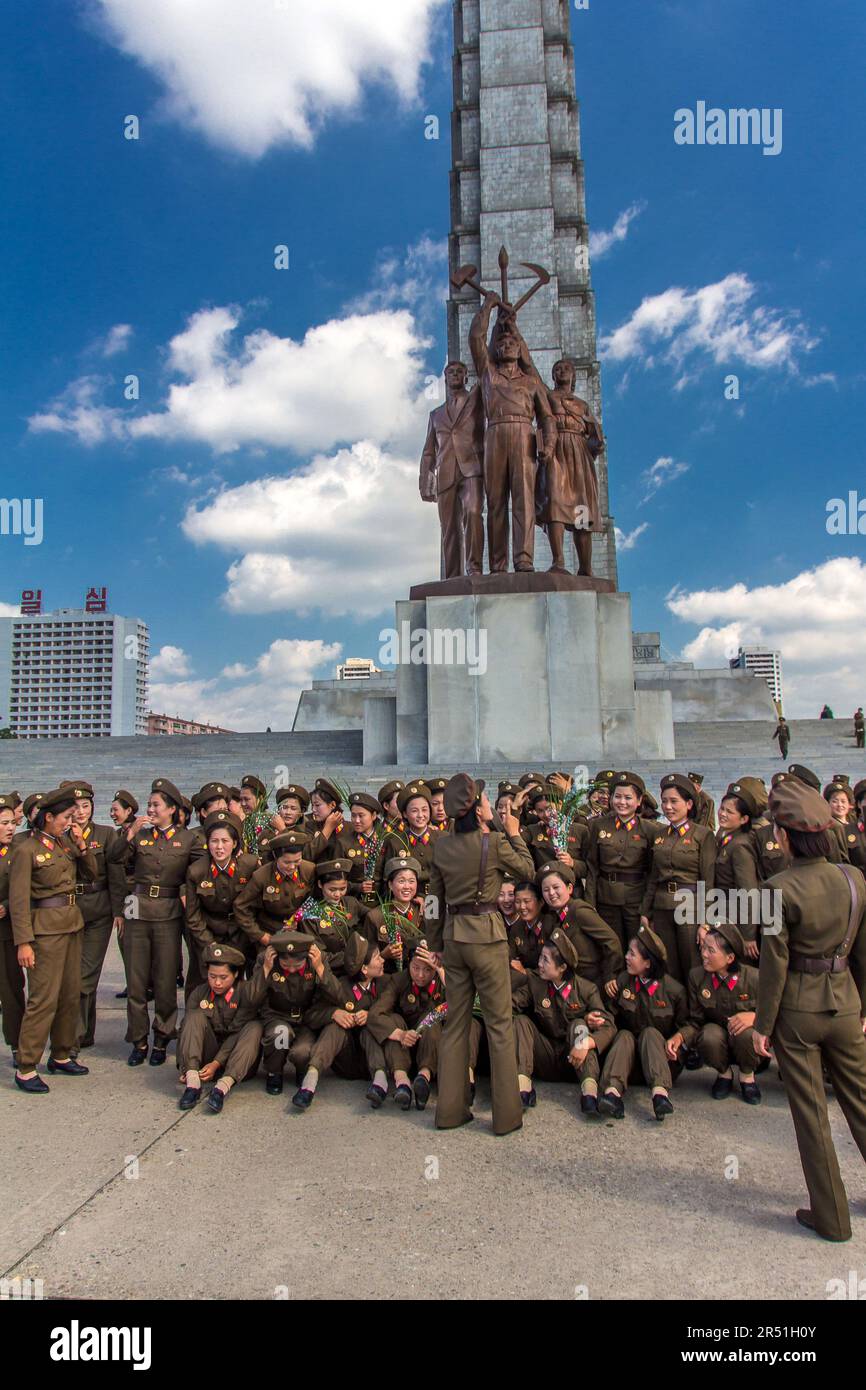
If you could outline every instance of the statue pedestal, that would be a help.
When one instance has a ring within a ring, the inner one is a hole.
[[[626,768],[636,756],[665,756],[674,750],[669,701],[638,712],[633,675],[630,598],[605,581],[544,574],[487,576],[414,587],[411,599],[396,604],[399,645],[396,696],[397,760],[400,765],[422,764],[445,769],[505,763],[573,765],[580,762]],[[474,592],[447,592],[452,585],[469,586]],[[505,580],[509,581],[507,593],[494,591]],[[516,580],[530,591],[513,591]]]

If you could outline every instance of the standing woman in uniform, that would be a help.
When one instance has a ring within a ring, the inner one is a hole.
[[[739,781],[730,784],[718,807],[719,830],[716,835],[714,887],[726,893],[726,916],[741,930],[743,937],[744,961],[757,961],[759,950],[757,931],[760,924],[759,899],[760,880],[757,848],[752,828],[758,817],[758,805],[751,791]],[[749,895],[744,902],[742,898],[731,896],[744,892]]]
[[[13,939],[9,909],[9,884],[11,861],[11,846],[16,827],[15,810],[12,794],[0,796],[0,1001],[4,1039],[12,1052],[13,1063],[17,1062],[18,1037],[25,1008],[25,978]]]
[[[593,821],[590,827],[586,856],[587,867],[586,900],[616,933],[624,953],[629,940],[639,931],[641,903],[650,872],[657,829],[655,825],[641,818],[641,802],[646,790],[642,779],[636,774],[625,771],[617,773],[611,785],[611,813]]]
[[[769,880],[769,887],[781,894],[781,922],[775,931],[764,931],[761,949],[757,1015],[753,1029],[756,1055],[769,1057],[771,1040],[788,1098],[809,1197],[809,1207],[796,1211],[797,1222],[829,1241],[845,1241],[851,1237],[850,1216],[828,1118],[822,1069],[828,1072],[836,1098],[860,1153],[866,1160],[866,1041],[863,1024],[866,1011],[866,886],[862,873],[853,866],[828,863],[830,812],[820,793],[794,778],[787,778],[772,789],[769,806],[778,840],[791,857],[791,865]]]
[[[129,900],[133,890],[133,882],[129,875],[126,865],[128,840],[127,833],[139,809],[139,805],[135,797],[128,791],[121,789],[116,792],[109,809],[109,815],[115,826],[115,836],[122,845],[124,852],[122,856],[126,875],[126,885],[125,902]],[[124,965],[125,974],[128,974],[127,963],[126,944],[121,930],[118,930],[118,943]],[[125,987],[114,997],[127,999],[129,990]]]
[[[78,1036],[83,919],[76,902],[76,881],[94,878],[96,867],[93,854],[87,848],[79,827],[71,822],[75,800],[71,790],[59,788],[44,795],[31,814],[32,831],[13,854],[10,875],[9,906],[19,965],[28,972],[28,998],[19,1036],[15,1086],[28,1093],[44,1093],[50,1089],[36,1073],[50,1034],[51,1042],[48,1070],[53,1073],[84,1076],[89,1071],[70,1056]]]
[[[448,992],[449,1015],[440,1050],[436,1127],[453,1129],[473,1119],[469,1104],[470,1033],[474,998],[477,990],[487,1032],[491,1069],[491,1085],[494,1133],[506,1134],[523,1126],[523,1108],[520,1096],[512,1018],[511,974],[506,927],[496,904],[505,869],[524,880],[532,875],[532,858],[520,834],[519,822],[512,813],[502,818],[504,832],[490,830],[493,813],[482,782],[477,784],[467,773],[458,773],[448,782],[444,795],[445,814],[454,818],[453,832],[439,837],[434,848],[430,887],[429,950],[437,954],[443,949]]]
[[[138,817],[128,831],[127,869],[133,881],[133,895],[126,920],[118,917],[116,924],[121,935],[127,939],[126,958],[128,986],[126,1041],[133,1044],[128,1060],[129,1066],[139,1066],[147,1059],[150,1022],[147,998],[148,987],[152,984],[154,1002],[153,1043],[150,1055],[150,1066],[164,1065],[168,1043],[177,1035],[177,974],[184,906],[183,897],[187,872],[193,859],[202,858],[198,833],[177,826],[182,795],[167,778],[155,779],[147,805],[147,819]]]
[[[701,881],[707,893],[714,887],[715,840],[712,830],[693,822],[699,795],[686,775],[671,773],[661,779],[661,808],[669,823],[666,830],[659,826],[654,841],[652,866],[641,906],[641,924],[648,926],[651,918],[654,931],[661,938],[666,950],[666,967],[672,977],[682,983],[687,981],[690,970],[701,963],[696,937],[700,924],[696,901]]]

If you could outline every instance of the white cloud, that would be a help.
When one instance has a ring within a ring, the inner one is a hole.
[[[98,0],[106,36],[122,51],[142,63],[161,83],[165,92],[163,107],[170,118],[202,133],[213,143],[254,159],[278,144],[311,147],[317,129],[333,114],[350,114],[360,106],[366,86],[380,83],[392,89],[401,103],[411,103],[418,97],[420,68],[428,57],[433,16],[444,7],[444,0],[376,0],[372,3],[344,0],[157,0]]]
[[[264,730],[267,726],[277,730],[290,730],[300,693],[324,667],[332,667],[343,653],[339,643],[326,643],[320,639],[279,639],[274,641],[251,667],[236,666],[225,669],[218,677],[150,683],[150,703],[155,711],[213,724],[240,732]],[[238,684],[241,673],[244,681]]]
[[[618,527],[615,527],[615,538],[617,549],[621,551],[627,551],[633,549],[641,535],[648,529],[649,523],[644,522],[638,525],[635,529],[630,532],[625,532]]]
[[[28,428],[33,433],[59,433],[74,435],[80,444],[88,447],[123,438],[127,427],[122,410],[102,404],[99,399],[106,386],[105,378],[89,375],[74,380],[51,403],[48,408],[29,417]]]
[[[782,653],[785,710],[792,717],[816,717],[826,700],[838,714],[849,713],[866,700],[866,625],[862,622],[863,594],[866,589],[866,564],[856,557],[840,557],[823,563],[779,584],[750,588],[740,581],[726,589],[671,593],[666,603],[672,613],[684,621],[703,625],[697,635],[683,647],[682,657],[699,665],[721,665],[742,645],[764,645]]]
[[[682,380],[683,362],[703,353],[722,366],[737,361],[756,369],[783,369],[796,372],[800,357],[817,346],[817,339],[810,334],[796,312],[754,304],[757,288],[746,274],[731,274],[719,282],[690,291],[677,286],[645,299],[626,322],[599,340],[600,355],[608,361],[620,363],[639,358],[646,367],[655,366],[660,361],[674,365]]]
[[[0,617],[16,617],[20,615],[20,604],[16,604],[0,602]]]
[[[104,357],[111,357],[125,350],[131,340],[133,333],[133,327],[128,324],[117,324],[111,328],[105,338],[101,341],[100,350]]]
[[[369,290],[351,300],[346,307],[347,312],[364,314],[403,307],[411,309],[416,319],[424,325],[425,333],[434,331],[436,318],[443,314],[449,291],[447,240],[435,241],[426,234],[403,252],[389,248],[380,253],[374,276],[375,283]]]
[[[646,201],[640,201],[632,204],[618,216],[612,229],[600,231],[594,231],[590,233],[589,247],[591,259],[596,260],[603,256],[616,244],[625,240],[631,224],[646,208]]]
[[[236,613],[319,610],[333,615],[348,613],[368,617],[389,609],[396,597],[407,596],[410,583],[439,577],[438,516],[435,507],[422,505],[418,491],[418,463],[384,451],[371,441],[363,441],[332,456],[318,455],[310,464],[286,477],[267,477],[225,490],[201,507],[189,506],[183,521],[183,531],[196,544],[214,543],[243,554],[227,571],[228,587],[223,602]]]
[[[659,457],[651,467],[642,474],[642,478],[646,486],[643,500],[647,501],[659,490],[689,471],[690,465],[684,462],[674,460],[672,457]]]
[[[185,677],[191,674],[190,660],[186,652],[181,648],[170,645],[163,645],[155,656],[151,658],[149,665],[150,676],[176,678]]]

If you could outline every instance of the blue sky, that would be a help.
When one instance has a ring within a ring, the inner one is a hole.
[[[44,498],[44,544],[2,535],[0,601],[14,607],[21,587],[42,586],[47,606],[76,603],[90,584],[107,584],[113,611],[144,617],[161,660],[154,673],[154,706],[236,727],[289,727],[298,688],[344,655],[373,655],[407,585],[436,574],[436,524],[412,491],[427,410],[423,382],[443,365],[451,89],[449,5],[437,0],[322,0],[312,13],[271,0],[245,0],[241,30],[233,0],[45,1],[38,7],[2,6],[3,305],[2,439],[5,495]],[[815,714],[825,699],[845,714],[864,699],[863,536],[826,533],[827,500],[866,487],[861,463],[864,185],[862,76],[866,14],[856,0],[776,6],[765,0],[597,0],[571,16],[592,233],[625,232],[593,259],[613,515],[621,531],[620,586],[632,593],[635,629],[661,628],[667,650],[715,666],[743,639],[782,647],[789,714]],[[707,105],[782,108],[783,151],[675,144],[674,111]],[[424,140],[425,115],[439,116],[442,139]],[[740,400],[724,399],[727,374],[739,376]],[[139,117],[140,139],[123,139],[126,116]],[[276,245],[289,246],[289,270],[274,269]],[[139,377],[140,399],[123,399],[127,375]]]

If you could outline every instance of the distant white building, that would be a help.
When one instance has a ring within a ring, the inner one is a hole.
[[[372,660],[364,658],[348,658],[345,663],[337,666],[336,671],[336,678],[341,681],[358,680],[366,680],[381,673]]]
[[[143,620],[109,614],[105,588],[87,590],[84,608],[64,608],[42,613],[41,590],[23,590],[20,615],[0,618],[0,726],[9,726],[18,739],[57,738],[88,738],[145,734],[148,702],[149,630]]]
[[[730,668],[739,668],[749,671],[765,680],[777,705],[782,706],[782,677],[781,654],[777,651],[762,647],[753,646],[751,647],[740,647],[736,658],[730,658]]]

